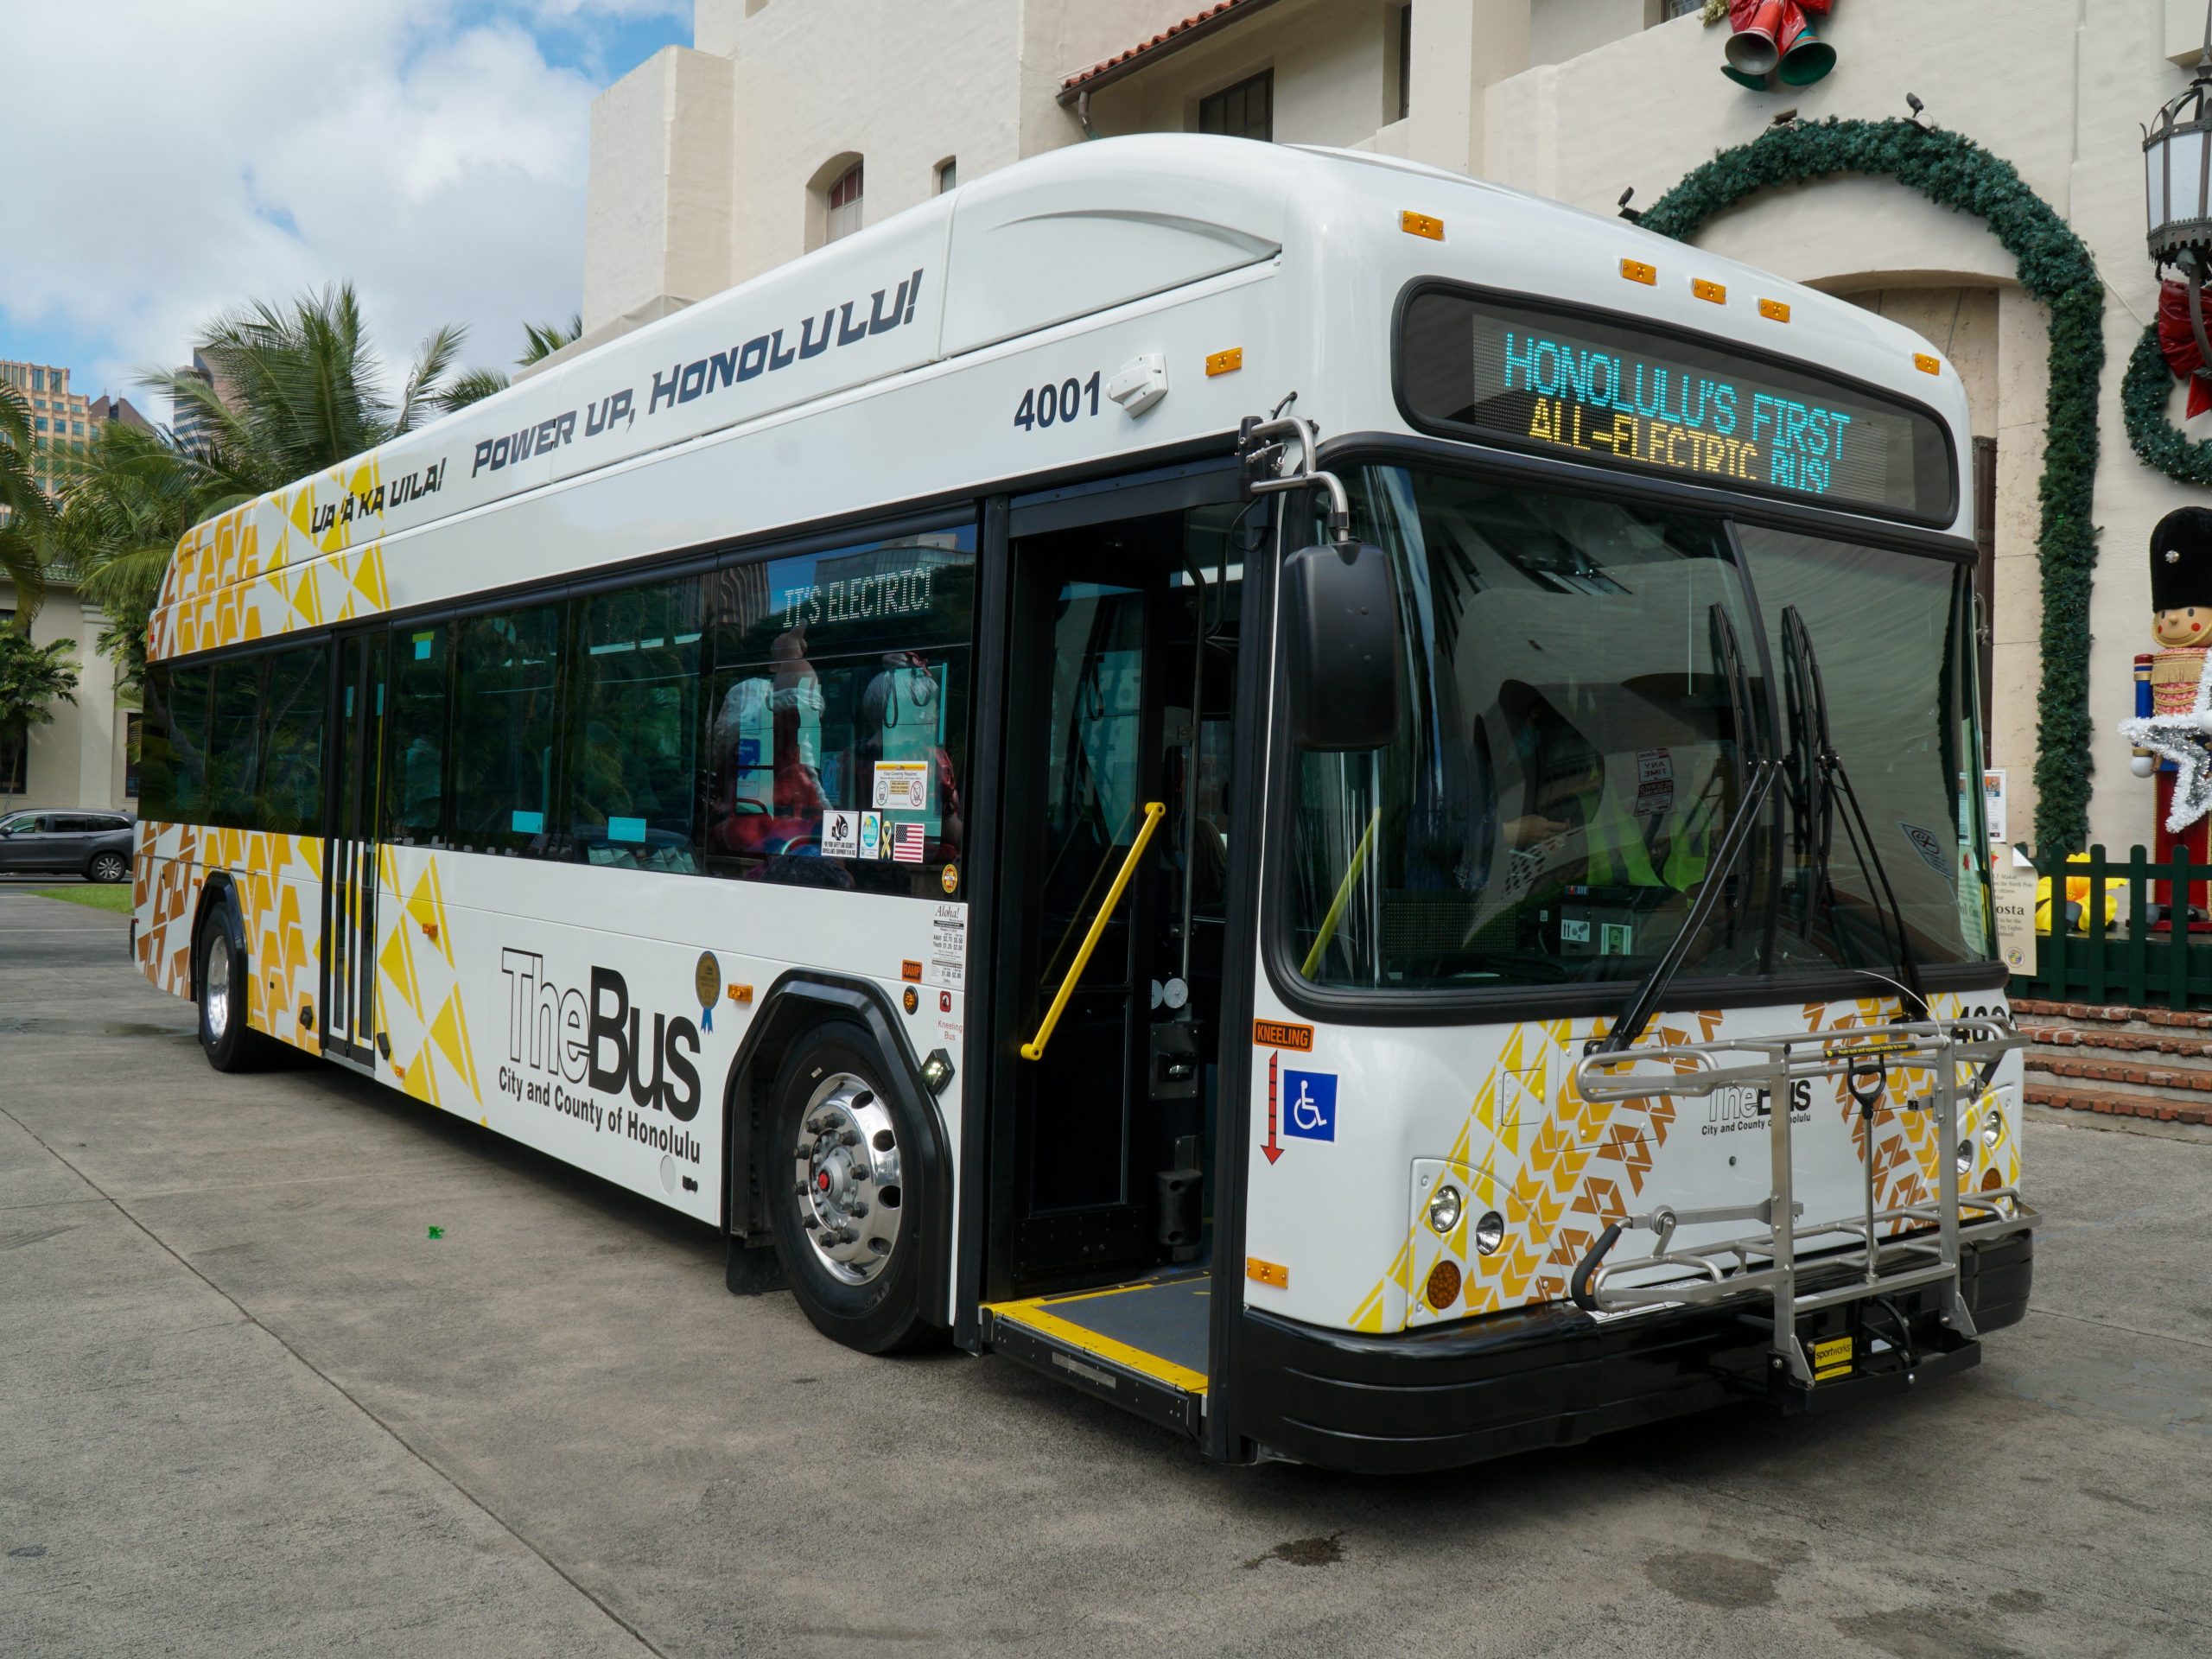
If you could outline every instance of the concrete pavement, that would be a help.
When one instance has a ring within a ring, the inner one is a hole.
[[[1895,1411],[1786,1423],[1746,1408],[1427,1480],[1359,1481],[1289,1467],[1218,1470],[1168,1436],[996,1359],[868,1360],[819,1338],[786,1297],[728,1298],[715,1237],[611,1188],[328,1067],[224,1079],[196,1052],[188,1006],[152,992],[124,960],[122,918],[0,890],[0,1655],[658,1654],[1204,1653],[2024,1655],[2180,1654],[2212,1643],[2212,1135],[2119,1132],[2038,1116],[2027,1126],[2029,1181],[2052,1221],[2040,1241],[2036,1312],[1991,1341],[1984,1365]]]

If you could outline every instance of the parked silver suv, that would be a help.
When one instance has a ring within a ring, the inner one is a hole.
[[[130,878],[134,854],[135,819],[126,811],[94,809],[34,809],[0,815],[0,873],[30,873],[79,875],[95,882],[118,882]]]

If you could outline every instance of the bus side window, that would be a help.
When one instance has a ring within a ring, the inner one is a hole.
[[[700,689],[701,583],[696,577],[589,596],[577,601],[568,762],[568,833],[575,855],[588,862],[677,873],[694,873]]]
[[[206,804],[206,748],[209,671],[205,666],[180,668],[166,662],[149,664],[145,683],[145,716],[142,737],[140,817],[155,823],[199,823]]]
[[[252,810],[252,827],[285,835],[315,834],[321,823],[329,647],[321,642],[277,653],[268,659],[267,689],[263,722],[265,743]]]
[[[268,658],[258,656],[221,662],[213,666],[209,750],[211,756],[207,821],[218,826],[256,828],[256,801],[263,750],[263,720],[267,703]]]
[[[566,606],[558,601],[523,609],[476,615],[461,620],[457,647],[453,748],[453,840],[461,850],[544,855],[550,849],[559,717],[557,691]]]
[[[934,897],[957,889],[963,830],[960,798],[974,585],[974,527],[960,526],[723,568],[710,579],[707,622],[713,667],[707,681],[704,855],[711,873],[780,882]]]
[[[385,766],[385,836],[406,844],[434,843],[452,839],[443,817],[452,624],[424,626],[401,626],[393,631],[391,645],[392,709],[390,756]]]

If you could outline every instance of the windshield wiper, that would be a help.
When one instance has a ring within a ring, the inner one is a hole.
[[[1785,607],[1782,620],[1783,655],[1794,728],[1811,753],[1812,764],[1804,775],[1809,823],[1803,826],[1815,853],[1820,890],[1833,912],[1841,898],[1832,874],[1832,842],[1837,799],[1848,810],[1840,821],[1868,887],[1878,888],[1884,903],[1873,906],[1884,949],[1889,948],[1891,923],[1896,927],[1897,963],[1904,980],[1900,985],[1914,1018],[1926,1020],[1931,1016],[1909,928],[1845,766],[1833,746],[1823,682],[1808,628],[1796,606]],[[1845,963],[1845,967],[1878,977],[1872,970]]]
[[[1701,883],[1683,925],[1656,965],[1639,985],[1605,1040],[1594,1052],[1624,1052],[1637,1039],[1669,982],[1676,974],[1752,839],[1779,763],[1760,755],[1751,761],[1750,785],[1726,827],[1707,878]]]
[[[1732,621],[1719,603],[1708,609],[1716,671],[1726,689],[1739,763],[1737,780],[1742,795],[1682,925],[1661,957],[1638,986],[1598,1052],[1622,1052],[1636,1041],[1711,914],[1750,841],[1779,766],[1762,754],[1752,715],[1746,663]]]

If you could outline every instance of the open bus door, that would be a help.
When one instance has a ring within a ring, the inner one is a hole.
[[[1227,894],[1229,744],[1237,663],[1230,537],[1243,532],[1233,472],[1147,488],[1109,490],[1013,513],[1001,825],[1003,866],[992,960],[991,1211],[982,1333],[991,1346],[1194,1433],[1200,1431],[1209,1378],[1212,1281],[1212,1140],[1218,1109]]]
[[[381,628],[342,635],[336,640],[337,671],[334,677],[331,759],[327,772],[321,919],[320,1026],[323,1052],[372,1067],[378,1038],[375,1010],[378,804],[380,800],[388,636]]]

